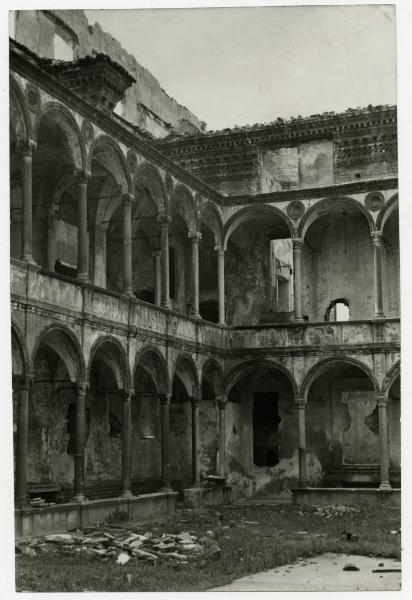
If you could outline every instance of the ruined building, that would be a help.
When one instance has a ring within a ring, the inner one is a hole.
[[[400,481],[400,382],[399,265],[396,106],[377,106],[212,132],[199,119],[164,92],[153,76],[97,25],[89,25],[83,11],[15,11],[10,39],[10,198],[13,395],[15,421],[16,527],[19,535],[86,525],[120,510],[134,516],[174,510],[177,497],[192,506],[225,501],[239,495],[270,494],[299,501],[348,501],[398,502]],[[29,505],[36,496],[45,499],[42,506]]]

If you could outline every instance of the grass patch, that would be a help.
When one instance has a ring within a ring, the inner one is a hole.
[[[187,531],[200,537],[212,530],[222,551],[217,560],[212,558],[206,562],[196,558],[190,560],[188,565],[174,566],[160,560],[154,565],[133,558],[124,566],[117,565],[113,559],[87,558],[69,553],[56,547],[54,553],[40,554],[32,558],[24,555],[16,557],[16,590],[36,592],[69,592],[94,591],[99,592],[162,591],[199,591],[230,583],[233,579],[327,552],[400,558],[400,537],[389,532],[400,528],[400,510],[384,510],[367,506],[358,513],[350,513],[328,519],[317,515],[314,507],[287,505],[228,506],[206,509],[199,513],[183,513],[167,519],[159,519],[150,523],[133,524],[134,529],[141,533],[152,531],[157,535]],[[355,541],[346,540],[342,533],[349,531],[359,538]]]

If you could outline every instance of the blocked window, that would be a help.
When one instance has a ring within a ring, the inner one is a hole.
[[[253,461],[256,466],[263,467],[269,467],[274,466],[279,463],[278,427],[281,420],[279,413],[278,398],[278,393],[255,393],[253,397]]]

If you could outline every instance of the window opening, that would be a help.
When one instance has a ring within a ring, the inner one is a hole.
[[[330,303],[326,310],[324,318],[325,321],[349,321],[350,319],[349,301],[343,298],[334,300]]]

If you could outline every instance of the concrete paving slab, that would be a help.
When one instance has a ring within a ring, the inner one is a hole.
[[[327,553],[308,559],[304,559],[294,563],[234,580],[231,584],[209,590],[213,591],[243,591],[247,592],[268,591],[398,591],[401,587],[401,572],[395,570],[401,569],[401,562],[391,559],[340,554]],[[357,566],[358,571],[343,571],[344,566],[349,563]],[[391,570],[391,572],[372,572],[377,569]]]

